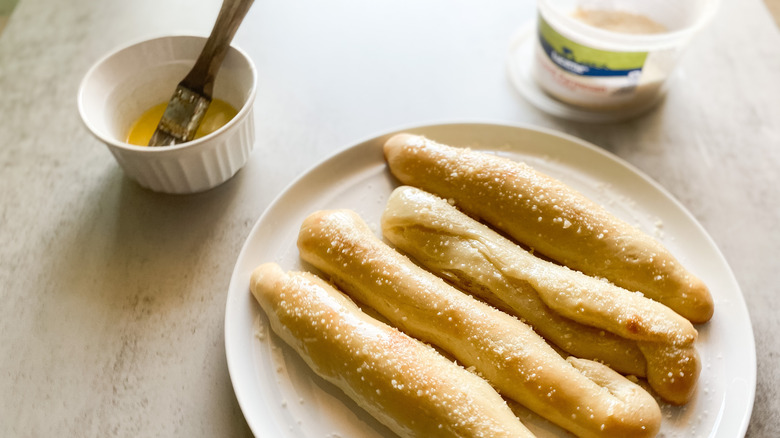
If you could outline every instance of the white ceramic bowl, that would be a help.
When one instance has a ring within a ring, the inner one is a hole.
[[[152,106],[169,100],[176,86],[191,68],[207,38],[192,36],[166,36],[145,41],[115,50],[101,59],[88,71],[81,84],[78,95],[79,112],[87,128],[99,139],[105,143],[126,174],[142,186],[158,192],[181,194],[200,192],[214,187],[228,180],[245,164],[254,145],[254,129],[253,106],[256,90],[256,73],[254,65],[246,53],[234,47],[230,48],[216,78],[213,97],[225,101],[238,110],[238,114],[223,127],[207,136],[179,145],[164,147],[147,147],[128,144],[124,141],[133,122]]]

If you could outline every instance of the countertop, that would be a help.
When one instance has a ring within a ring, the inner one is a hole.
[[[83,127],[76,106],[76,93],[83,74],[98,58],[115,47],[153,36],[174,33],[207,35],[220,5],[216,1],[21,0],[0,37],[0,283],[3,292],[0,313],[0,435],[11,437],[68,436],[251,436],[232,389],[224,348],[225,301],[233,265],[253,225],[271,201],[299,174],[335,152],[368,137],[405,126],[454,121],[474,121],[533,125],[557,130],[585,139],[633,164],[672,193],[706,229],[725,256],[740,285],[750,314],[757,353],[756,400],[746,436],[768,437],[780,434],[780,343],[778,262],[780,203],[780,32],[760,0],[723,0],[714,20],[692,42],[679,65],[679,74],[665,101],[645,116],[627,122],[599,125],[571,122],[546,115],[527,103],[509,83],[504,64],[513,32],[536,15],[533,2],[411,1],[256,1],[234,41],[255,60],[260,81],[255,109],[257,144],[246,167],[221,187],[195,195],[177,196],[152,193],[126,178],[106,148]]]

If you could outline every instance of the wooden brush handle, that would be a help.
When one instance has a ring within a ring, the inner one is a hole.
[[[235,34],[242,21],[252,4],[254,0],[224,0],[218,16],[211,33],[202,51],[191,70],[180,84],[211,98],[213,90],[214,80]]]

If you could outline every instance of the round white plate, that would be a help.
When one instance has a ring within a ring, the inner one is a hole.
[[[660,437],[743,437],[752,411],[756,379],[755,347],[750,320],[740,288],[720,251],[697,221],[666,191],[636,169],[599,148],[571,136],[527,127],[486,124],[447,124],[406,129],[446,144],[484,150],[525,162],[561,180],[605,206],[616,215],[657,237],[693,272],[700,276],[710,287],[716,303],[715,315],[709,323],[699,326],[698,348],[703,365],[696,397],[685,407],[662,406],[664,417]],[[379,232],[379,218],[391,190],[399,184],[386,169],[381,147],[392,132],[345,149],[311,169],[288,187],[270,206],[254,226],[240,254],[231,279],[226,306],[225,339],[228,366],[237,399],[254,434],[259,437],[320,437],[324,438],[389,437],[394,435],[333,386],[316,376],[299,357],[269,330],[267,318],[249,292],[249,273],[261,263],[275,261],[287,270],[303,269],[295,246],[299,227],[306,215],[318,209],[352,208]],[[519,415],[539,437],[567,436],[563,431],[525,411]]]

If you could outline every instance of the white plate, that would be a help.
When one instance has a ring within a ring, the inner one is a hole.
[[[660,239],[684,264],[710,286],[717,308],[711,322],[700,326],[698,347],[703,366],[696,397],[685,407],[662,406],[664,417],[660,437],[741,437],[745,433],[753,406],[756,376],[755,349],[750,319],[740,289],[727,263],[707,233],[687,211],[661,187],[623,161],[582,140],[554,132],[524,127],[486,124],[453,124],[420,127],[408,130],[447,144],[485,150],[525,162],[571,185],[621,217]],[[253,228],[239,256],[230,283],[226,308],[225,340],[228,365],[236,396],[252,431],[257,437],[390,437],[394,435],[334,387],[312,373],[302,360],[268,329],[268,321],[249,293],[249,274],[260,263],[274,261],[286,269],[302,269],[296,246],[298,227],[306,216],[317,209],[352,208],[379,232],[379,219],[390,192],[397,184],[385,166],[381,146],[391,133],[345,149],[301,176],[272,203]],[[540,437],[567,436],[559,429],[528,414],[521,416]]]

